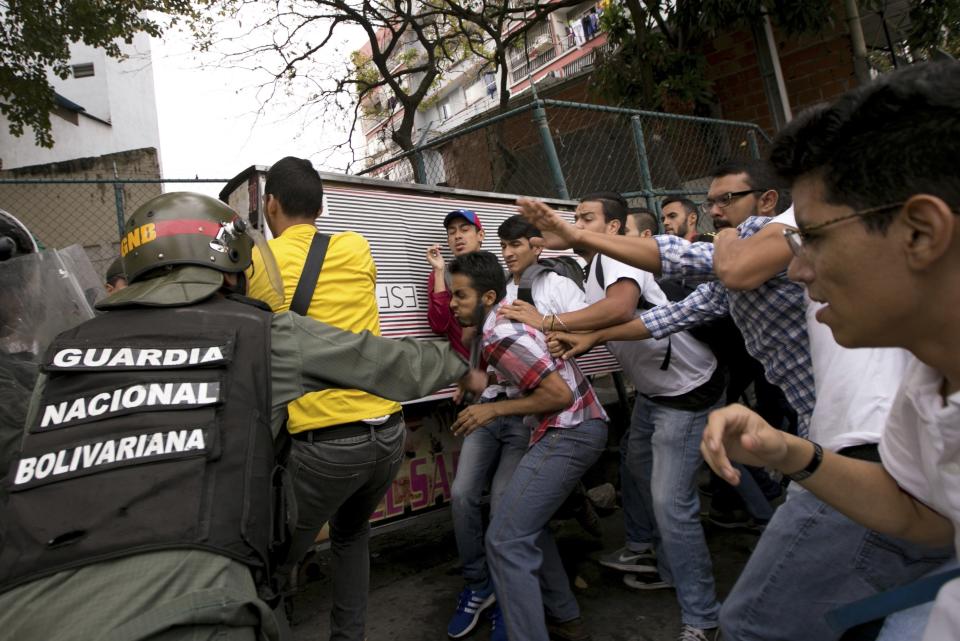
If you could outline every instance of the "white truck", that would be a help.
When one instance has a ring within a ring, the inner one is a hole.
[[[515,201],[518,196],[403,183],[321,172],[324,187],[324,205],[316,226],[320,231],[331,234],[347,230],[362,234],[369,242],[377,270],[376,290],[379,306],[381,329],[384,336],[436,339],[427,321],[428,298],[426,248],[438,242],[449,259],[442,222],[446,212],[463,207],[477,212],[486,231],[484,248],[500,255],[496,230],[502,221],[516,213]],[[406,461],[372,520],[384,526],[447,504],[461,443],[447,428],[455,416],[451,388],[404,405],[407,428]],[[267,166],[251,166],[229,181],[219,196],[269,238],[263,215],[263,192]],[[619,371],[618,363],[605,348],[599,348],[577,359],[584,372],[592,375],[605,404],[624,400],[623,386],[597,377]],[[570,211],[576,204],[570,201],[548,201],[559,210]],[[546,257],[567,252],[545,252]]]

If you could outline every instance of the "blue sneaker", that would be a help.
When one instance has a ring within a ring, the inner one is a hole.
[[[491,632],[490,641],[508,641],[508,638],[502,611],[498,604],[495,604],[491,610],[489,615],[491,622]]]
[[[491,587],[481,591],[475,591],[465,587],[459,596],[457,609],[448,626],[448,636],[455,639],[460,638],[470,633],[475,627],[483,610],[495,603],[496,598]]]

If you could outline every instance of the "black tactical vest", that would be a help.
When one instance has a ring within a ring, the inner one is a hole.
[[[271,478],[276,464],[270,422],[270,313],[243,302],[218,298],[187,307],[113,310],[57,337],[44,358],[43,368],[48,377],[37,415],[26,428],[21,455],[14,460],[7,479],[8,502],[0,507],[0,591],[57,571],[147,551],[176,548],[199,548],[249,564],[260,583],[268,573],[273,517]]]

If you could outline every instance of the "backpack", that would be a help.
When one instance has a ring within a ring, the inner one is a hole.
[[[585,285],[585,276],[584,269],[576,259],[571,256],[558,256],[541,259],[527,268],[521,276],[518,286],[518,299],[533,305],[532,288],[535,279],[545,272],[552,272],[570,279],[577,285],[579,289],[583,290]]]

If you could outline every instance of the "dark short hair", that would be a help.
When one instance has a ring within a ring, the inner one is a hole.
[[[648,230],[655,235],[659,230],[659,226],[656,215],[649,209],[645,207],[640,207],[636,208],[632,208],[628,211],[628,215],[633,218],[639,231],[642,232]]]
[[[449,268],[451,275],[460,274],[468,276],[471,281],[471,287],[480,294],[491,290],[496,293],[496,302],[502,300],[506,293],[506,280],[504,270],[496,256],[487,250],[474,251],[457,257],[451,262]]]
[[[732,159],[724,162],[715,167],[711,173],[713,179],[731,175],[746,174],[746,181],[750,188],[763,191],[774,190],[779,192],[783,185],[782,181],[773,170],[769,162],[762,160],[742,160]]]
[[[601,204],[605,221],[610,222],[617,219],[620,223],[619,235],[625,232],[626,219],[628,208],[627,200],[620,193],[611,191],[600,191],[588,193],[580,198],[580,202],[598,202]]]
[[[823,180],[826,202],[859,210],[905,201],[914,194],[927,193],[941,198],[956,212],[960,206],[960,177],[957,172],[957,151],[960,146],[960,63],[950,60],[915,64],[887,74],[868,84],[847,92],[831,105],[816,107],[805,112],[786,127],[775,140],[771,152],[771,163],[779,175],[792,183],[802,176],[814,175]],[[898,212],[893,209],[860,219],[868,229],[883,232]]]
[[[322,209],[323,189],[322,180],[309,160],[288,156],[274,163],[267,172],[264,192],[277,198],[286,214],[290,217],[315,219]]]
[[[668,205],[674,203],[679,203],[686,214],[697,214],[698,210],[696,203],[689,199],[684,197],[672,196],[664,199],[661,204],[661,210]],[[727,173],[722,175],[728,175]]]
[[[513,215],[506,219],[498,228],[498,235],[501,240],[512,241],[524,238],[529,239],[535,237],[542,237],[542,233],[533,225],[529,223],[520,215]]]

